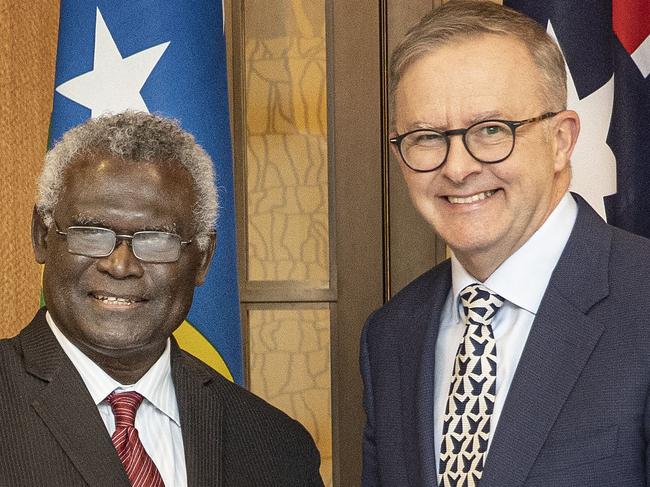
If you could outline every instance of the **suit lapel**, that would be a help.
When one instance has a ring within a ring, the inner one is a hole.
[[[552,276],[534,322],[514,377],[490,447],[481,483],[481,487],[496,487],[506,485],[514,487],[523,485],[559,413],[604,330],[604,325],[591,319],[587,314],[590,308],[608,294],[608,268],[611,231],[598,216],[578,196],[579,212],[572,234]]]
[[[31,399],[32,406],[88,485],[97,486],[122,486],[126,487],[130,485],[96,406],[77,371],[60,348],[46,322],[44,311],[40,311],[34,320],[20,335],[27,372],[43,380],[45,385]]]
[[[404,433],[404,447],[407,460],[407,471],[412,486],[432,486],[437,485],[434,445],[434,381],[435,347],[439,326],[440,315],[451,285],[450,261],[445,261],[433,271],[435,273],[424,291],[418,292],[414,299],[423,299],[425,303],[413,303],[403,309],[398,319],[411,324],[406,327],[397,325],[395,329],[405,329],[407,334],[404,338],[399,340],[403,344],[400,357],[402,412],[402,418]]]
[[[555,420],[603,331],[603,325],[590,320],[551,289],[547,294],[535,320],[502,411],[488,456],[481,486],[518,486],[523,484]]]
[[[221,469],[223,450],[222,437],[222,429],[223,407],[214,391],[208,386],[213,378],[201,368],[195,367],[190,364],[192,359],[184,356],[173,340],[172,353],[172,371],[180,415],[182,432],[186,461],[188,485],[208,485],[217,487],[222,485]]]

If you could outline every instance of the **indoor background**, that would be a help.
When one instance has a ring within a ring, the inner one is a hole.
[[[389,52],[408,26],[441,1],[225,0],[228,47],[234,170],[237,199],[238,247],[242,319],[247,387],[302,422],[316,439],[323,461],[321,470],[327,485],[348,486],[359,485],[363,417],[358,361],[358,340],[365,317],[415,276],[445,256],[444,244],[436,239],[410,206],[396,164],[389,156],[387,138],[386,69]],[[0,336],[14,336],[31,318],[39,306],[40,267],[34,262],[30,240],[30,224],[37,177],[46,148],[53,93],[59,9],[59,1],[0,0],[0,187],[5,215],[0,231],[0,259],[5,263],[0,278]]]

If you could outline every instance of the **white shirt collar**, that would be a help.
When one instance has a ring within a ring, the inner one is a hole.
[[[501,264],[484,283],[487,287],[518,307],[525,309],[531,313],[536,314],[555,267],[571,234],[578,212],[577,204],[568,191],[539,229],[512,255]],[[452,253],[452,290],[455,305],[452,310],[453,320],[458,321],[459,293],[468,285],[478,281],[465,270],[462,265]]]
[[[86,355],[59,330],[48,310],[45,317],[54,335],[65,353],[71,361],[81,376],[96,405],[100,404],[113,390],[126,391],[135,391],[139,393],[154,406],[180,426],[180,417],[172,378],[170,357],[171,353],[170,340],[168,339],[165,349],[159,358],[137,383],[130,385],[121,384],[110,376]]]

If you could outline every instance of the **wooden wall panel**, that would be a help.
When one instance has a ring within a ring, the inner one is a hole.
[[[327,42],[328,46],[328,79],[329,156],[334,166],[337,297],[332,344],[334,475],[336,487],[354,487],[360,485],[362,431],[365,418],[362,408],[361,380],[358,370],[359,339],[363,323],[371,311],[381,305],[383,299],[382,230],[382,150],[380,142],[382,137],[379,75],[380,71],[380,14],[377,2],[351,2],[347,0],[329,1]]]
[[[388,179],[389,227],[390,243],[389,247],[390,269],[388,294],[392,296],[419,275],[445,258],[445,244],[419,214],[412,205],[400,168],[401,161],[390,152],[386,155],[388,159]],[[387,0],[388,13],[386,31],[387,54],[386,69],[394,48],[410,28],[438,2],[430,0],[409,1],[407,8],[400,0]],[[384,110],[388,111],[389,107],[385,106]],[[386,83],[389,76],[386,72]]]
[[[40,285],[40,270],[33,257],[30,239],[30,224],[35,192],[35,178],[39,171],[45,150],[52,103],[56,45],[58,26],[59,2],[55,0],[28,2],[20,0],[0,0],[0,134],[0,188],[5,216],[0,227],[0,259],[4,264],[0,279],[0,313],[4,318],[0,325],[0,336],[9,336],[18,332],[31,318],[38,306],[38,296]]]

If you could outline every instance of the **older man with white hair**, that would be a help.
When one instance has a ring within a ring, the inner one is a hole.
[[[206,152],[174,121],[144,113],[129,112],[92,119],[66,133],[46,156],[31,228],[36,261],[44,265],[43,288],[46,305],[17,337],[0,341],[0,451],[0,484],[10,486],[170,487],[175,486],[323,486],[319,473],[319,456],[311,437],[299,423],[223,377],[179,348],[170,334],[183,322],[192,302],[194,288],[204,281],[215,246],[216,195],[212,162]]]

